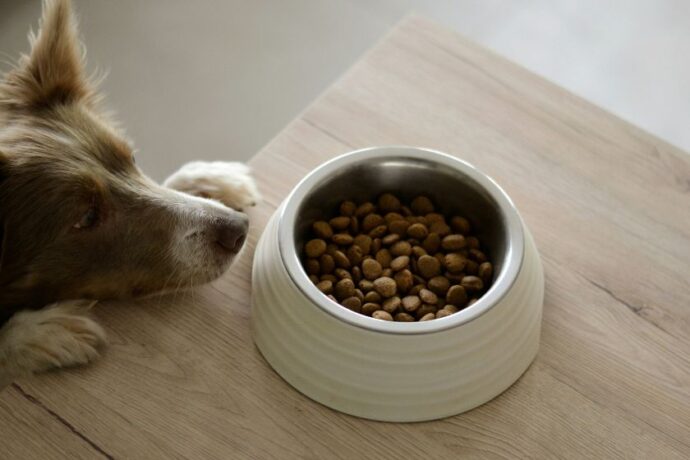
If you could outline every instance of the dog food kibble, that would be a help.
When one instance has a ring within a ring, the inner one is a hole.
[[[383,310],[378,310],[374,312],[373,312],[371,316],[376,319],[388,321],[393,321],[393,318],[390,313],[387,312]]]
[[[417,261],[417,270],[420,275],[424,278],[431,278],[439,274],[440,274],[441,266],[440,262],[435,257],[427,255],[422,255]]]
[[[310,236],[303,248],[305,270],[316,287],[331,300],[353,311],[379,320],[402,322],[425,321],[447,317],[473,304],[489,289],[493,280],[493,265],[477,237],[472,234],[472,227],[468,219],[462,216],[442,214],[427,196],[419,196],[406,203],[392,193],[384,193],[375,200],[357,204],[353,201],[343,201],[337,209],[338,214],[328,220],[319,220],[312,223]]]
[[[394,320],[398,322],[414,322],[415,320],[413,316],[407,313],[403,312],[399,312],[394,316]]]
[[[436,318],[435,314],[433,312],[429,312],[421,317],[419,320],[420,321],[425,321],[432,320]]]
[[[369,258],[363,261],[361,267],[364,277],[368,280],[372,281],[380,277],[382,273],[383,269],[381,263],[374,259]]]
[[[373,282],[374,288],[382,297],[386,298],[391,297],[395,294],[397,289],[396,282],[392,279],[383,275],[382,277],[378,278]]]

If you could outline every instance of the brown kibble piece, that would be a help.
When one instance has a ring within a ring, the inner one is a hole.
[[[344,278],[352,279],[352,275],[351,274],[348,270],[341,268],[335,268],[334,272],[338,279],[346,279]]]
[[[309,274],[308,276],[311,281],[315,284],[317,284],[320,280],[318,276],[317,275]]]
[[[438,308],[434,305],[428,304],[422,304],[422,305],[415,313],[418,319],[429,313],[434,313],[434,315]]]
[[[371,251],[374,255],[375,254],[381,249],[382,243],[380,238],[376,238],[372,240]]]
[[[480,243],[477,237],[471,236],[466,238],[467,244],[467,246],[471,249],[479,249],[480,247]]]
[[[309,275],[319,275],[320,273],[320,265],[317,259],[307,259],[306,263],[305,261],[305,266],[306,270]]]
[[[402,293],[407,293],[414,283],[414,279],[412,273],[407,269],[403,269],[395,274],[394,278],[399,291]]]
[[[350,262],[346,255],[342,252],[342,251],[338,250],[333,253],[333,258],[337,267],[345,269],[349,269],[351,266]]]
[[[360,299],[356,296],[352,296],[345,299],[341,302],[341,306],[342,305],[349,309],[358,313],[360,313],[362,304]]]
[[[420,308],[422,304],[421,299],[416,295],[412,295],[408,296],[405,296],[401,301],[403,309],[409,312],[413,312]]]
[[[397,288],[396,282],[392,278],[383,276],[373,281],[374,285],[374,289],[385,298],[391,297],[396,294]]]
[[[350,218],[349,232],[350,230],[351,234],[355,235],[359,233],[359,220],[358,218],[354,216]]]
[[[443,238],[442,243],[442,248],[448,251],[456,251],[461,249],[465,247],[467,243],[464,236],[459,234],[453,234],[447,236]]]
[[[388,246],[397,242],[401,239],[400,235],[394,233],[390,233],[382,238],[382,244],[386,246]]]
[[[484,262],[479,265],[478,270],[478,275],[482,280],[485,285],[487,285],[491,282],[492,278],[493,268],[491,262]]]
[[[407,234],[407,230],[411,223],[404,219],[402,220],[395,220],[388,223],[388,228],[391,233],[397,234],[402,236]]]
[[[376,254],[375,259],[376,257],[376,261],[378,261],[382,268],[387,268],[389,267],[392,260],[392,256],[388,249],[380,249]]]
[[[440,266],[444,266],[443,265],[445,262],[444,258],[444,254],[440,252],[437,253],[433,255],[439,262]]]
[[[459,309],[457,306],[450,304],[448,304],[444,306],[443,309],[446,310],[451,313],[455,313],[459,311]]]
[[[378,310],[372,313],[372,318],[380,320],[389,321],[393,321],[393,318],[390,313],[387,312],[383,310]]]
[[[358,265],[351,268],[351,273],[353,281],[357,284],[358,283],[362,280],[362,275],[361,270]]]
[[[457,253],[449,253],[444,256],[444,265],[449,272],[454,273],[458,273],[463,271],[465,267],[466,263],[466,259]]]
[[[399,312],[394,316],[394,320],[397,322],[414,322],[415,318],[411,315],[407,313],[403,312]]]
[[[417,284],[413,286],[408,292],[409,295],[418,295],[421,290],[426,288],[425,285],[426,284]]]
[[[431,254],[435,253],[440,249],[441,245],[441,237],[436,233],[430,233],[423,241],[421,246],[426,252]]]
[[[453,313],[445,309],[441,309],[436,312],[435,318],[438,319],[451,315]]]
[[[333,258],[334,253],[339,250],[338,246],[332,243],[328,243],[327,246],[326,252],[327,254],[332,256]]]
[[[382,272],[382,276],[389,277],[393,276],[394,271],[390,268],[384,268]]]
[[[376,311],[380,310],[381,306],[377,303],[368,302],[363,305],[361,309],[361,313],[370,316]]]
[[[363,292],[359,289],[355,289],[355,295],[362,303],[364,299],[364,295]]]
[[[429,232],[437,234],[441,237],[445,237],[451,233],[451,228],[444,222],[435,222],[429,225]]]
[[[373,229],[385,223],[384,219],[381,215],[374,213],[366,215],[363,219],[361,223],[361,231],[368,233]]]
[[[407,229],[407,235],[418,240],[423,240],[427,237],[428,233],[428,229],[424,224],[420,223],[415,223],[410,225]]]
[[[326,281],[326,280],[330,281],[334,283],[337,282],[338,278],[332,274],[326,274],[320,276],[319,280],[315,281],[315,285],[318,281]],[[314,276],[315,275],[310,275],[310,280],[312,276]]]
[[[441,266],[438,260],[432,256],[427,255],[420,257],[417,261],[417,268],[420,275],[424,278],[428,279],[432,277],[437,276],[441,271]]]
[[[339,234],[334,234],[331,239],[332,242],[338,245],[343,245],[347,246],[352,244],[354,240],[352,236],[346,233],[337,233]]]
[[[348,248],[347,253],[347,257],[351,265],[355,266],[359,264],[362,260],[363,255],[362,250],[359,246],[353,245]]]
[[[321,271],[322,273],[327,274],[332,273],[335,267],[335,262],[332,256],[328,254],[322,254],[319,260]]]
[[[410,207],[413,212],[418,215],[425,215],[434,212],[434,205],[428,197],[422,196],[418,196],[410,202]]]
[[[387,224],[389,224],[394,221],[399,220],[404,220],[403,216],[397,212],[388,212],[388,213],[384,215],[384,219]]]
[[[394,256],[399,256],[404,255],[409,256],[412,252],[412,247],[410,243],[406,241],[399,241],[391,246],[390,253]]]
[[[450,281],[446,277],[440,276],[435,276],[430,279],[427,283],[428,289],[432,291],[441,297],[445,296],[450,286]]]
[[[360,235],[355,236],[353,240],[353,244],[359,246],[362,250],[362,255],[366,255],[370,253],[372,242],[372,238],[367,235],[360,234]]]
[[[431,225],[436,222],[444,222],[445,224],[445,219],[443,215],[439,213],[433,212],[425,215],[425,217],[427,224]]]
[[[427,289],[422,289],[419,293],[419,298],[420,298],[422,302],[429,304],[436,304],[438,301],[438,296],[433,292]]]
[[[451,283],[455,285],[460,284],[461,281],[465,274],[461,272],[461,273],[454,274],[447,271],[443,274]]]
[[[359,218],[361,218],[375,211],[375,206],[370,202],[365,202],[356,208],[354,215]]]
[[[369,232],[369,236],[373,238],[380,238],[386,234],[387,230],[387,225],[383,224],[376,227]]]
[[[347,229],[350,224],[350,218],[345,216],[339,216],[331,219],[330,219],[329,223],[332,228],[339,231],[343,231],[343,230]]]
[[[337,299],[341,300],[355,295],[355,286],[353,281],[348,278],[344,278],[337,282],[334,289],[334,294]]]
[[[327,245],[325,241],[321,239],[312,239],[305,244],[305,252],[308,258],[317,258],[326,252]]]
[[[467,235],[470,231],[470,225],[469,221],[465,218],[458,216],[453,216],[450,222],[452,228],[454,232],[459,233],[463,235]]]
[[[481,264],[482,263],[487,261],[487,257],[486,256],[483,252],[478,249],[470,249],[469,251],[469,255],[472,259]]]
[[[379,208],[382,213],[394,212],[399,211],[401,207],[401,203],[399,199],[394,195],[390,193],[385,193],[380,196],[378,200],[378,204]]]
[[[401,306],[401,300],[398,296],[394,296],[385,300],[382,305],[383,310],[388,312],[392,314]]]
[[[333,230],[329,224],[325,221],[316,221],[313,225],[314,234],[319,238],[326,240],[330,239],[333,235]]]
[[[461,284],[466,290],[471,291],[479,291],[483,289],[483,282],[478,276],[466,276],[462,278]]]
[[[377,291],[371,290],[364,295],[364,302],[369,303],[375,303],[380,304],[381,300],[382,302],[382,297],[376,292]],[[372,285],[372,290],[373,288],[373,283]]]
[[[358,286],[362,291],[366,293],[373,290],[374,289],[373,284],[373,282],[365,279],[359,281]]]
[[[410,261],[409,257],[405,255],[402,255],[397,257],[391,261],[390,268],[394,271],[398,271],[408,267]]]
[[[340,214],[344,216],[348,216],[348,217],[353,215],[357,207],[355,203],[351,201],[343,201],[340,206],[339,211],[340,209]]]
[[[471,275],[477,275],[478,271],[478,266],[477,262],[474,261],[469,259],[466,259],[466,265],[464,270],[466,274]]]
[[[429,312],[421,317],[419,320],[420,322],[423,321],[427,321],[432,320],[436,318],[435,314],[433,312]]]
[[[330,294],[333,290],[333,282],[326,280],[325,280],[317,283],[316,282],[316,286],[322,293],[326,294]]]
[[[412,254],[416,257],[418,258],[424,255],[428,255],[427,251],[422,247],[417,245],[412,247]]]
[[[457,307],[461,307],[467,303],[467,297],[465,289],[460,285],[455,285],[450,287],[446,294],[446,303],[454,305]]]
[[[337,299],[331,294],[327,295],[327,297],[328,298],[334,302],[338,303]]]
[[[379,278],[383,270],[381,264],[377,260],[371,259],[367,259],[362,262],[362,270],[364,277],[368,280],[373,281],[378,278]]]

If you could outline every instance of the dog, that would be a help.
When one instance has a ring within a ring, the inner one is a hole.
[[[104,331],[86,312],[96,300],[138,298],[169,290],[172,285],[189,287],[213,281],[226,271],[241,252],[248,232],[248,217],[240,211],[256,203],[260,196],[246,166],[236,163],[193,163],[183,168],[161,186],[143,174],[136,164],[132,147],[110,115],[103,109],[96,85],[85,75],[83,54],[69,0],[45,0],[38,35],[30,34],[31,50],[0,82],[0,388],[15,378],[51,369],[86,364],[96,359],[106,339]]]

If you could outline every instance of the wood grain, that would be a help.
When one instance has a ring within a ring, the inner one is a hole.
[[[41,403],[14,385],[3,390],[0,400],[0,458],[7,459],[27,458],[44,459],[54,459],[71,458],[75,459],[102,458],[108,458],[99,450],[98,446],[92,445],[73,431],[69,425],[57,415],[45,410]]]
[[[251,161],[266,201],[252,212],[251,249],[270,215],[300,178],[323,161],[355,148],[387,144],[408,144],[435,148],[468,160],[499,182],[514,200],[535,237],[543,258],[547,280],[541,349],[534,364],[516,384],[498,398],[466,414],[434,422],[407,425],[370,422],[336,413],[301,396],[273,373],[252,344],[249,326],[251,250],[218,282],[194,292],[132,304],[103,304],[97,313],[110,335],[111,345],[103,360],[92,367],[18,382],[18,387],[41,403],[33,406],[15,390],[0,394],[0,420],[6,423],[23,413],[25,428],[0,433],[1,444],[17,448],[31,433],[60,433],[45,425],[46,410],[57,414],[79,434],[115,458],[456,458],[463,456],[483,458],[690,458],[690,216],[690,156],[515,65],[425,20],[409,17]],[[60,448],[78,453],[81,444],[55,437]]]

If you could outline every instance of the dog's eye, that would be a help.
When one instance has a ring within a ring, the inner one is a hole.
[[[79,222],[75,223],[73,227],[76,229],[84,229],[89,228],[95,225],[98,219],[99,213],[98,215],[98,210],[95,206],[91,206],[88,210],[82,217]]]

